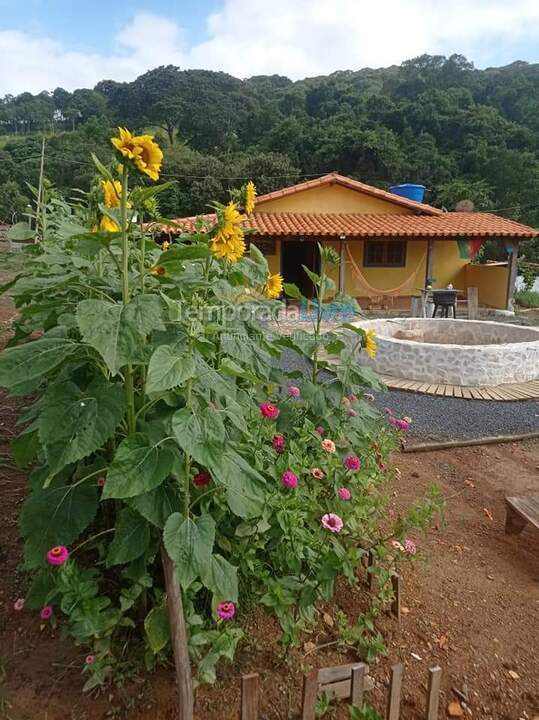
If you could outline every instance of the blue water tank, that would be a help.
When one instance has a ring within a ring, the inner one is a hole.
[[[423,202],[426,186],[419,184],[406,183],[397,185],[390,186],[389,191],[392,193],[416,202]]]

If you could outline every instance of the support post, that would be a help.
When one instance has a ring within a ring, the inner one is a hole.
[[[442,670],[438,665],[429,669],[428,694],[425,720],[438,720],[439,712],[439,701]]]
[[[365,689],[365,680],[367,672],[367,667],[364,663],[360,663],[357,667],[352,668],[351,687],[351,701],[352,705],[361,708],[363,704],[363,700]]]
[[[477,320],[479,315],[478,292],[478,288],[474,287],[467,287],[467,295],[468,317],[469,320]]]
[[[518,270],[518,240],[514,240],[509,243],[505,244],[508,251],[508,274],[507,297],[507,301],[506,306],[507,310],[514,311],[514,295],[516,283],[516,279]]]
[[[388,703],[387,707],[386,720],[399,720],[400,714],[401,687],[402,683],[403,667],[402,663],[398,663],[391,668],[391,672]]]
[[[188,651],[187,633],[180,586],[175,576],[173,563],[164,547],[161,547],[161,554],[167,598],[171,640],[175,662],[176,680],[179,699],[179,708],[177,720],[193,720],[193,694],[190,661]]]
[[[259,686],[259,677],[258,673],[253,673],[241,677],[241,715],[240,720],[258,720],[258,708]]]
[[[433,257],[434,239],[428,239],[427,242],[426,272],[425,279],[425,288],[432,283],[433,271]]]
[[[391,604],[391,612],[394,617],[400,622],[401,616],[401,579],[399,575],[393,575],[391,578],[391,582],[394,595],[394,598]]]
[[[319,685],[318,678],[318,670],[314,670],[304,676],[302,703],[302,711],[301,720],[315,720],[317,698]]]
[[[345,268],[346,246],[346,241],[344,237],[341,237],[340,242],[340,252],[339,275],[339,292],[344,294],[345,290]]]

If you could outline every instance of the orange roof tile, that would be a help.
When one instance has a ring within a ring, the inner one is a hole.
[[[308,181],[274,191],[257,197],[256,202],[257,207],[267,201],[283,197],[323,185],[328,185],[337,184],[360,192],[394,204],[412,209],[418,214],[423,214],[435,215],[442,214],[443,211],[427,204],[413,201],[395,194],[339,174],[334,172],[313,180]]]
[[[337,214],[301,213],[270,213],[254,212],[245,223],[245,227],[253,228],[254,235],[277,237],[325,237],[338,238],[342,236],[349,238],[423,238],[460,239],[491,238],[529,238],[539,236],[539,231],[523,224],[488,213],[478,213],[450,212],[432,216],[423,216],[387,214]],[[196,217],[177,219],[178,225],[187,231],[192,231]],[[215,220],[215,215],[206,215],[202,218],[212,225]],[[167,230],[174,232],[174,227]]]

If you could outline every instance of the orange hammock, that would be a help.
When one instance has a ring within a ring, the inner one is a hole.
[[[390,297],[412,295],[416,287],[416,277],[426,257],[426,251],[423,255],[412,274],[399,286],[391,289],[378,289],[369,284],[353,257],[347,243],[346,249],[359,292],[357,296],[372,298],[384,296],[392,296]]]

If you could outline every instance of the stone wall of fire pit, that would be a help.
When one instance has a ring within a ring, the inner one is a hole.
[[[465,386],[478,386],[525,382],[539,378],[539,329],[504,323],[433,318],[406,318],[363,321],[354,323],[357,327],[376,330],[378,350],[375,361],[365,360],[365,353],[360,353],[361,362],[366,362],[381,374],[429,383],[440,383]],[[354,343],[353,332],[348,332],[349,343]]]

